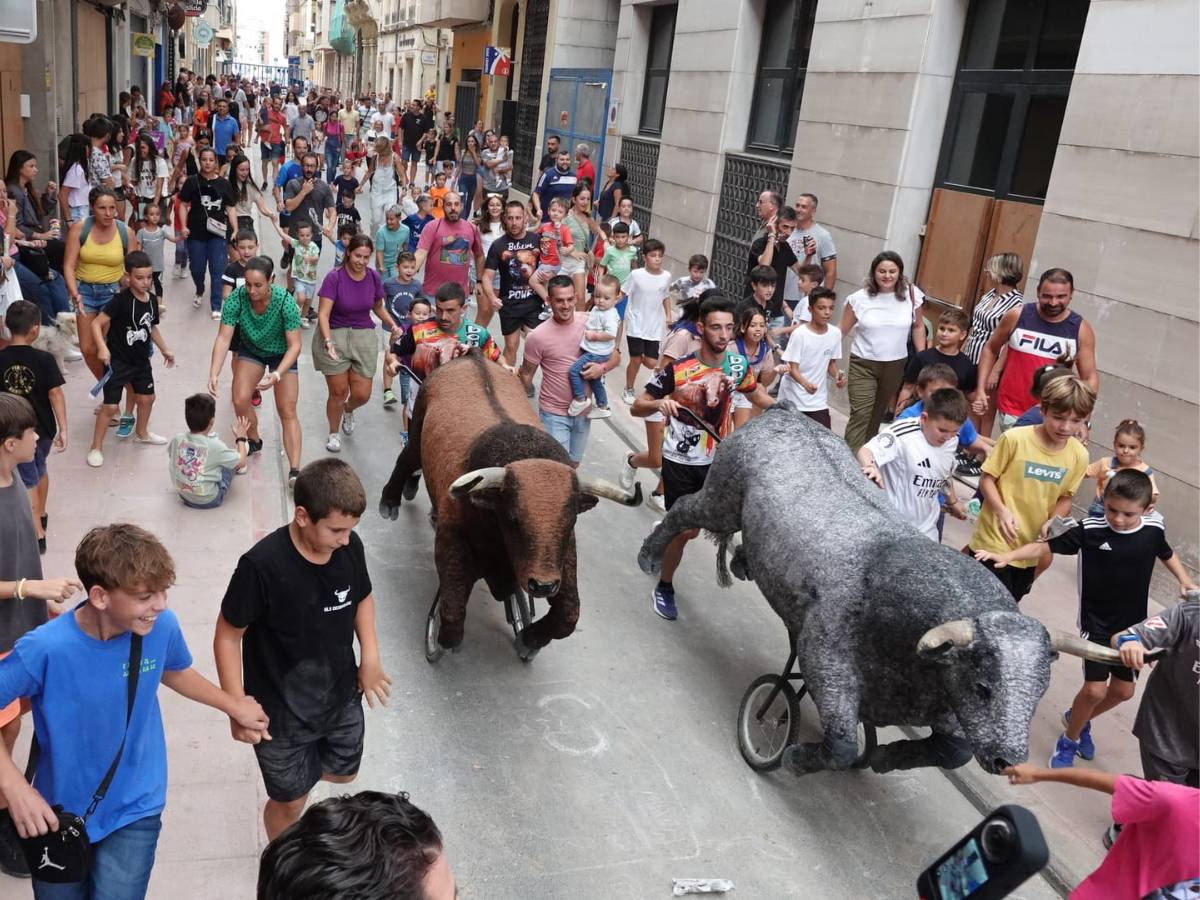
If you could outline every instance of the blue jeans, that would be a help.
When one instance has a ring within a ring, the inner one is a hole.
[[[206,267],[209,275],[210,285],[210,303],[213,311],[220,311],[222,303],[222,276],[228,261],[227,246],[225,238],[206,236],[202,238],[188,237],[187,242],[187,250],[190,260],[190,268],[197,295],[203,295]]]
[[[102,311],[121,289],[119,282],[107,283],[91,283],[77,280],[77,287],[83,309],[86,313],[94,315]]]
[[[539,409],[539,416],[548,433],[565,448],[574,463],[581,463],[590,429],[590,421],[587,416],[570,416],[550,413]]]
[[[62,274],[51,271],[56,276],[51,280],[44,280],[18,260],[14,260],[14,270],[23,297],[37,304],[41,310],[41,321],[44,326],[54,324],[56,316],[59,312],[71,312],[71,305]]]
[[[569,378],[574,399],[581,400],[586,397],[586,385],[591,384],[595,404],[600,407],[608,407],[608,400],[605,383],[602,377],[589,381],[583,377],[582,371],[588,364],[607,362],[611,355],[600,355],[584,351],[572,365],[569,371]]]
[[[470,175],[460,175],[458,181],[458,192],[462,200],[463,208],[461,215],[462,219],[469,219],[477,186],[477,175],[472,174]]]
[[[216,496],[210,500],[202,503],[192,501],[180,494],[182,502],[187,506],[196,509],[211,509],[219,507],[222,503],[234,476],[234,469],[222,466],[220,479]]]
[[[341,144],[339,140],[332,138],[327,138],[325,147],[326,169],[326,180],[331,184],[337,175],[340,162],[341,150]]]
[[[52,884],[40,881],[35,876],[32,881],[33,893],[36,900],[144,900],[155,859],[156,846],[161,829],[161,814],[156,814],[135,821],[110,834],[92,846],[93,859],[91,872],[84,882],[72,884]]]

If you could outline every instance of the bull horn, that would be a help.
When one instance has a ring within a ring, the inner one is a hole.
[[[632,492],[623,491],[618,485],[600,478],[588,477],[579,477],[579,490],[583,493],[617,502],[627,506],[638,506],[642,501],[640,484],[636,484]]]
[[[946,644],[950,644],[957,647],[967,647],[975,640],[975,631],[973,623],[965,618],[946,622],[927,631],[919,640],[916,648],[918,653],[928,653],[936,650]]]
[[[1121,665],[1121,656],[1116,650],[1092,642],[1075,635],[1056,630],[1049,630],[1052,651],[1068,653],[1095,662],[1116,665]]]
[[[477,490],[500,487],[503,483],[506,471],[504,467],[486,467],[467,472],[455,480],[449,487],[449,495],[455,499],[460,499]]]

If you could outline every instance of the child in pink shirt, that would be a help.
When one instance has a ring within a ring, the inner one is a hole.
[[[1136,777],[1080,768],[1047,769],[1024,764],[1007,768],[1004,772],[1014,784],[1054,781],[1112,794],[1111,810],[1114,821],[1123,827],[1103,863],[1070,894],[1070,900],[1111,900],[1115,898],[1142,898],[1160,889],[1169,888],[1200,877],[1200,790],[1184,785],[1161,781],[1147,781]]]

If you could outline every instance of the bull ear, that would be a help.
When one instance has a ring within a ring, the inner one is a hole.
[[[585,512],[595,507],[599,503],[599,498],[595,495],[580,493],[578,501],[578,512]]]

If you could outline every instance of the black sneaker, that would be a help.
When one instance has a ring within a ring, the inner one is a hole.
[[[248,439],[248,456],[261,452],[263,445],[263,440]]]
[[[960,458],[955,470],[957,474],[974,477],[980,477],[982,473],[981,465],[978,460],[973,457]]]
[[[15,826],[7,809],[2,809],[0,813],[0,871],[11,877],[20,878],[31,878],[31,873],[28,864],[25,858]]]

